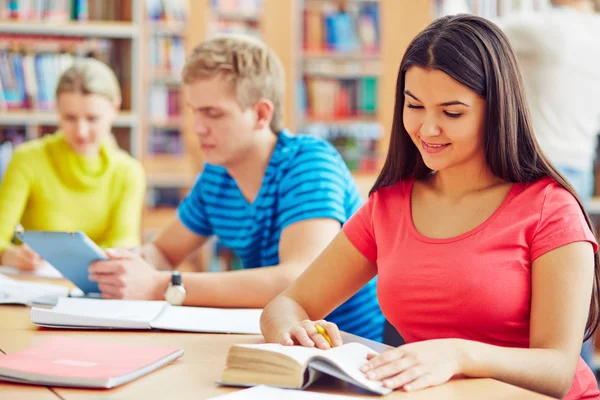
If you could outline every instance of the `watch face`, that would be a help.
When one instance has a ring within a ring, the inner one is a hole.
[[[184,287],[179,285],[174,286],[169,286],[165,294],[165,300],[172,305],[182,305],[186,297],[186,291]]]

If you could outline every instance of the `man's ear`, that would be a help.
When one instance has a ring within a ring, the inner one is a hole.
[[[113,105],[115,109],[116,112],[118,113],[121,107],[122,101],[120,97],[118,97],[113,100]]]
[[[261,99],[255,103],[254,108],[257,114],[257,119],[255,129],[264,129],[269,127],[273,116],[274,109],[274,105],[271,100],[265,99]]]

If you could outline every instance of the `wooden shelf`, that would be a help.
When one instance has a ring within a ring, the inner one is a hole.
[[[221,12],[214,12],[214,18],[217,19],[232,21],[236,21],[250,23],[260,23],[260,15],[256,15],[241,13],[225,12],[227,13]]]
[[[165,154],[159,154],[145,153],[143,159],[143,164],[150,181],[153,176],[156,182],[167,182],[166,179],[175,179],[176,175],[177,177],[184,176],[184,181],[188,182],[191,176],[195,176],[194,165],[193,165],[190,154],[175,155]]]
[[[174,117],[175,118],[171,118],[164,120],[153,120],[149,121],[149,125],[152,127],[156,128],[173,129],[182,129],[183,127],[183,120],[182,118]]]
[[[191,188],[195,184],[197,177],[195,174],[165,173],[151,173],[146,176],[146,180],[149,187],[170,187]]]
[[[305,117],[299,121],[301,126],[303,125],[305,126],[311,124],[319,124],[342,125],[351,125],[359,123],[379,123],[378,117],[376,115],[370,116],[367,115],[363,116],[337,117]]]
[[[360,193],[364,200],[368,198],[368,193],[374,184],[379,174],[377,173],[352,173],[353,177],[358,187]]]
[[[310,50],[306,50],[302,52],[304,59],[327,59],[350,60],[379,60],[381,56],[379,52],[350,51],[350,52],[339,51],[323,50],[318,51]]]
[[[37,111],[10,111],[8,112],[0,113],[0,126],[13,125],[56,125],[58,121],[58,116],[55,112]],[[136,123],[136,117],[130,112],[120,112],[113,124],[116,127],[133,127]]]
[[[166,36],[165,35],[181,36],[185,36],[186,32],[186,23],[181,21],[154,21],[148,23],[147,32],[150,34]]]
[[[114,21],[96,21],[74,22],[46,22],[2,21],[0,24],[0,33],[26,34],[30,34],[66,36],[91,37],[116,38],[133,38],[139,31],[138,27],[130,22]]]

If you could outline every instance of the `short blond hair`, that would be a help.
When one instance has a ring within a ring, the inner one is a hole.
[[[235,93],[236,98],[243,107],[250,107],[262,98],[270,100],[274,106],[273,114],[270,127],[275,133],[283,130],[283,105],[285,84],[284,71],[281,61],[273,50],[258,40],[248,36],[236,35],[223,35],[200,43],[192,51],[185,64],[182,74],[183,84],[189,84],[201,79],[209,79],[219,75],[229,82]]]
[[[98,60],[93,58],[83,58],[77,60],[68,68],[63,72],[59,79],[56,89],[56,99],[61,93],[70,92],[76,92],[86,94],[94,94],[103,96],[107,98],[112,102],[121,102],[121,92],[118,80],[114,72],[109,66]]]

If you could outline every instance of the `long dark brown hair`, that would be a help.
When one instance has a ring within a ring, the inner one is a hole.
[[[486,113],[484,147],[486,161],[495,175],[509,182],[533,182],[549,176],[576,198],[586,218],[587,224],[597,238],[595,229],[578,196],[566,179],[555,169],[541,150],[535,138],[529,111],[526,101],[521,77],[515,56],[507,38],[495,24],[483,18],[471,15],[445,16],[436,20],[414,38],[403,57],[397,78],[394,116],[388,154],[383,168],[370,193],[410,178],[423,178],[432,172],[425,164],[417,148],[413,143],[403,124],[405,77],[406,71],[413,66],[442,71],[486,100]],[[586,340],[594,334],[599,322],[599,259],[596,253],[594,283],[589,314],[586,326]]]

